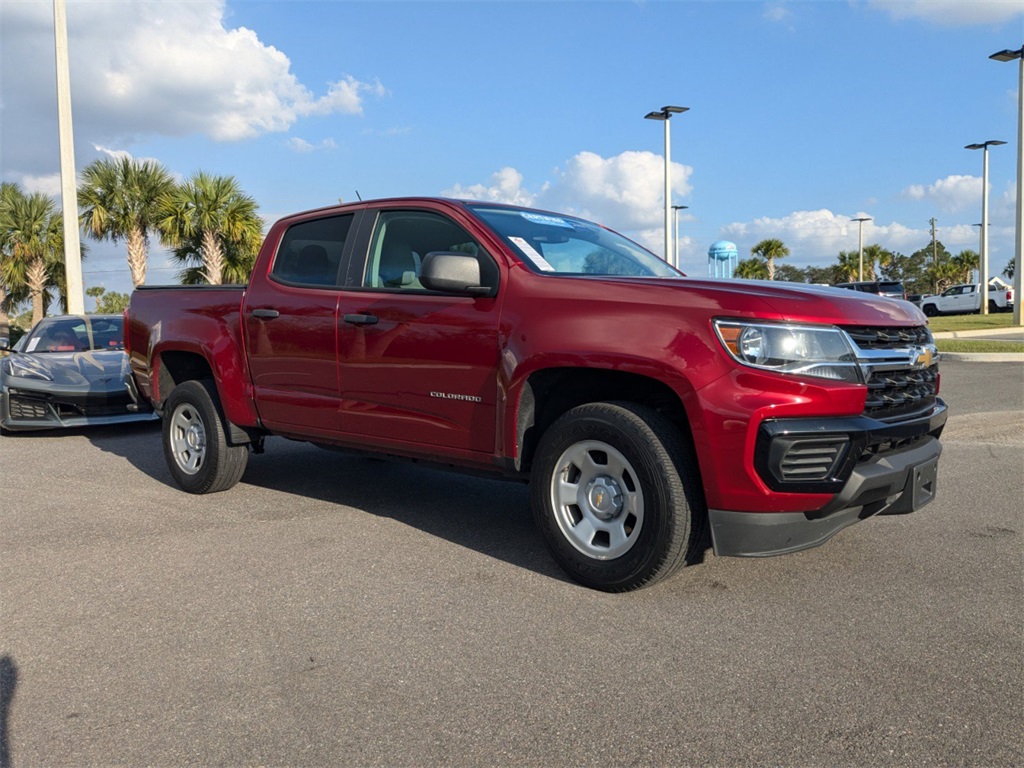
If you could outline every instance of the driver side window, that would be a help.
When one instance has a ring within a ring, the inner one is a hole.
[[[363,281],[363,287],[385,290],[426,291],[419,279],[424,258],[431,252],[463,253],[477,258],[481,266],[481,280],[486,285],[497,285],[497,268],[493,261],[463,228],[441,215],[424,211],[390,211],[379,214],[371,240],[369,255]]]

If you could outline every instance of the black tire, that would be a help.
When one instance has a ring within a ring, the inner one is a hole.
[[[1000,308],[994,300],[990,299],[989,298],[988,303],[989,314],[994,314],[1000,312]]]
[[[215,385],[209,380],[191,380],[176,386],[164,405],[162,435],[165,458],[169,469],[176,482],[183,490],[196,494],[220,492],[231,488],[241,479],[248,461],[248,445],[233,446],[228,443]]]
[[[921,308],[924,314],[929,317],[933,317],[939,314],[935,305],[930,303],[925,305]]]
[[[703,548],[706,508],[693,449],[672,423],[652,409],[631,403],[606,402],[582,405],[565,413],[542,435],[534,461],[531,479],[531,503],[536,523],[557,563],[573,579],[589,587],[610,592],[623,592],[652,584],[674,574]]]

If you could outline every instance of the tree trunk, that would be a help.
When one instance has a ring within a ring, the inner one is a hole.
[[[204,231],[202,238],[202,249],[204,265],[203,273],[208,283],[212,285],[220,285],[222,281],[222,274],[224,263],[223,251],[217,233],[210,231]]]
[[[0,338],[10,338],[10,332],[8,304],[8,299],[6,291],[2,285],[0,285]]]
[[[130,230],[126,238],[127,250],[127,259],[133,283],[133,288],[145,283],[148,256],[145,232],[141,228],[137,227]]]
[[[775,277],[775,268],[774,259],[768,257],[767,264],[768,280],[774,281]]]
[[[45,316],[44,295],[46,284],[46,271],[44,262],[42,258],[36,258],[30,265],[26,273],[27,282],[32,301],[33,313],[32,320],[33,326]]]

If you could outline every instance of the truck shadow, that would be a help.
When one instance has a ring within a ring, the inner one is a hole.
[[[552,560],[530,514],[528,485],[443,470],[406,461],[378,459],[320,449],[311,445],[271,439],[264,454],[251,456],[242,484],[341,505],[389,519],[513,565],[564,581],[569,581]],[[252,514],[260,519],[284,519],[296,513],[289,508],[252,508]]]

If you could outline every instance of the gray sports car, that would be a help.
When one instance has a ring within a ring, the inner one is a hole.
[[[9,355],[0,359],[0,429],[13,431],[36,430],[150,420],[158,418],[151,409],[137,402],[129,383],[127,358],[123,343],[123,321],[120,315],[86,315],[82,316],[56,316],[43,319],[11,349]],[[0,341],[0,349],[7,349],[5,339]]]

